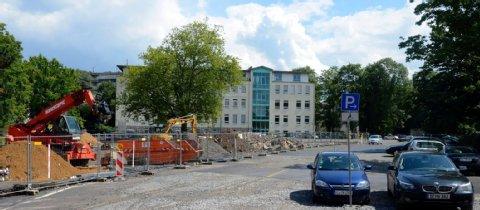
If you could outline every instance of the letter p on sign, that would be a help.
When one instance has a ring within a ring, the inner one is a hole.
[[[353,111],[355,112],[359,111],[359,104],[360,94],[358,93],[343,93],[341,97],[341,110],[342,112],[351,111],[349,112]]]

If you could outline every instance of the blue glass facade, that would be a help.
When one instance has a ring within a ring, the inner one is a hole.
[[[252,128],[253,132],[269,132],[269,114],[270,92],[270,78],[271,70],[265,68],[259,67],[261,68],[252,69],[252,79],[253,83],[252,94]]]

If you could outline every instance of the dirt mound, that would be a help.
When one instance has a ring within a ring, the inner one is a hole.
[[[271,151],[278,150],[299,149],[305,147],[301,141],[279,137],[274,137],[269,135],[261,134],[256,134],[252,133],[239,135],[235,133],[225,133],[223,134],[218,134],[214,135],[215,142],[216,142],[229,152],[234,152],[234,139],[236,139],[236,146],[238,152],[252,152]]]
[[[9,167],[10,171],[10,180],[15,181],[27,181],[27,151],[28,143],[25,141],[19,141],[0,147],[0,167]],[[42,145],[32,145],[33,154],[32,158],[33,162],[32,169],[32,181],[43,181],[47,180],[47,156],[48,150],[46,146]],[[59,155],[51,150],[51,180],[57,180],[66,179],[77,174],[83,173],[82,171],[72,166]]]
[[[84,143],[85,144],[90,144],[92,146],[96,146],[100,143],[98,141],[94,136],[87,132],[85,132],[81,134],[80,138],[80,142]]]

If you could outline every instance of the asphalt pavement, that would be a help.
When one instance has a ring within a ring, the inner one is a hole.
[[[316,153],[322,151],[345,151],[347,146],[329,146],[269,155],[265,157],[254,156],[253,159],[244,159],[237,162],[215,163],[211,165],[192,166],[184,170],[176,170],[166,167],[155,170],[155,176],[145,176],[129,177],[124,181],[84,184],[42,192],[35,196],[20,196],[0,198],[0,209],[37,209],[41,208],[56,209],[182,209],[326,209],[394,209],[393,201],[386,194],[386,169],[393,157],[384,153],[385,146],[399,143],[392,141],[386,141],[384,145],[352,145],[352,149],[362,161],[373,166],[372,170],[367,172],[371,185],[372,204],[368,206],[324,206],[312,203],[310,185],[310,171],[305,167],[308,163],[312,162]],[[480,185],[480,179],[476,177],[469,177],[475,187]],[[478,207],[479,194],[476,194],[476,206]]]

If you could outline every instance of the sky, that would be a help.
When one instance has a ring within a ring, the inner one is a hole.
[[[117,71],[116,64],[143,64],[138,55],[146,50],[148,46],[159,46],[172,29],[189,23],[196,20],[205,20],[212,25],[219,25],[223,27],[222,35],[225,40],[226,52],[240,59],[241,68],[263,65],[278,70],[287,70],[308,65],[312,67],[319,73],[332,66],[338,66],[350,63],[358,63],[365,65],[386,57],[405,64],[411,74],[418,70],[420,63],[405,63],[405,51],[398,48],[399,38],[417,34],[428,34],[429,28],[414,24],[419,18],[412,13],[416,4],[405,0],[267,0],[263,1],[229,0],[185,0],[181,1],[167,0],[68,0],[0,0],[0,22],[7,23],[7,29],[22,43],[24,57],[41,54],[49,58],[55,58],[69,67],[98,72],[107,71]]]

